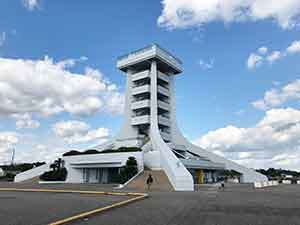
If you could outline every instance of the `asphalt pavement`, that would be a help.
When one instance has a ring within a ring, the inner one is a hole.
[[[88,224],[95,225],[208,225],[300,225],[300,185],[279,185],[281,186],[262,189],[244,188],[228,188],[223,191],[216,189],[191,192],[149,192],[150,197],[146,199],[139,201],[95,215],[86,219],[82,219],[72,223],[78,225]],[[0,225],[43,225],[61,218],[70,216],[77,213],[112,204],[123,200],[129,197],[115,196],[97,196],[78,194],[44,193],[0,192]],[[21,188],[44,188],[94,190],[112,190],[110,186],[88,185],[57,185],[53,186],[37,185],[32,186],[19,184],[0,184],[0,188],[5,186]]]

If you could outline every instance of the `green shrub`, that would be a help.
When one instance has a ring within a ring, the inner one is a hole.
[[[126,160],[126,164],[122,169],[121,167],[120,175],[120,179],[121,183],[125,183],[126,182],[138,173],[137,161],[136,161],[135,157],[129,157],[127,161]]]
[[[130,152],[138,152],[142,151],[142,149],[137,147],[121,147],[117,149],[110,149],[104,150],[98,153],[115,153]]]
[[[81,155],[96,154],[113,153],[131,152],[138,152],[142,151],[142,149],[137,147],[121,147],[117,149],[105,149],[107,150],[99,151],[94,149],[90,149],[83,152],[78,151],[76,150],[72,150],[63,154],[63,156],[70,156]]]
[[[63,156],[68,156],[81,155],[82,153],[76,150],[73,150],[69,151],[63,154]]]
[[[10,165],[4,165],[0,166],[4,171],[11,171],[22,172],[32,169],[33,167],[37,167],[45,164],[45,162],[36,162],[34,163],[22,163]]]
[[[82,153],[83,155],[88,154],[97,154],[101,153],[97,150],[93,149],[88,149],[90,150],[87,150]]]
[[[11,173],[6,173],[5,176],[0,177],[0,181],[5,181],[10,182],[14,181],[15,174]]]
[[[40,180],[45,181],[65,181],[67,176],[67,172],[66,168],[62,168],[58,170],[54,170],[43,173],[40,177]]]

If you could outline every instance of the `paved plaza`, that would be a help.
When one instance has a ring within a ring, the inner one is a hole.
[[[81,219],[71,224],[112,225],[191,225],[199,224],[204,225],[295,225],[300,224],[300,185],[281,185],[281,186],[262,189],[255,189],[248,187],[229,188],[224,191],[213,189],[203,190],[192,192],[151,192],[149,198],[142,200],[92,216],[87,219]],[[96,196],[77,194],[45,193],[0,192],[1,205],[0,210],[0,224],[15,225],[32,225],[47,224],[63,217],[67,217],[82,212],[121,201],[129,197],[119,196]],[[106,187],[90,184],[92,185],[56,185],[55,189],[98,190],[111,190],[111,187]],[[35,188],[53,188],[54,186],[37,185],[7,184],[0,184],[0,187]]]

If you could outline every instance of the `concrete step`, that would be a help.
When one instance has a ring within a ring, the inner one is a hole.
[[[144,170],[142,173],[129,183],[127,184],[126,188],[132,189],[143,190],[147,190],[147,186],[146,181],[150,173],[152,175],[153,181],[151,188],[152,191],[172,191],[174,190],[167,176],[164,171],[160,170]]]
[[[195,184],[194,186],[194,190],[197,191],[215,191],[219,189],[220,185],[218,184]]]
[[[252,183],[225,183],[224,186],[226,190],[234,191],[235,190],[252,190],[254,187]],[[221,183],[216,183],[212,184],[195,184],[194,187],[195,191],[211,191],[220,190],[221,186]]]

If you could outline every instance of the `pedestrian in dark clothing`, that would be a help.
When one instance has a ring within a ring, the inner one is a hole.
[[[153,184],[153,179],[151,174],[150,173],[146,181],[147,187],[149,191],[151,188],[152,182]]]
[[[225,184],[223,180],[221,183],[221,188],[224,192],[225,186]]]

